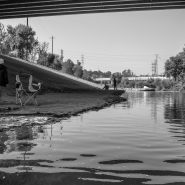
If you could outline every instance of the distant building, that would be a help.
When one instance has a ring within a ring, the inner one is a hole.
[[[94,79],[96,83],[103,84],[107,83],[105,84],[111,84],[111,78],[96,78]]]
[[[138,77],[127,77],[128,80],[133,81],[137,81],[135,80],[140,81],[146,81],[150,79],[159,79],[164,80],[165,79],[169,79],[169,78],[162,76],[148,76],[146,77],[140,76]]]

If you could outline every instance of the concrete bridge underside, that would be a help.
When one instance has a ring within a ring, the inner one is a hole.
[[[15,1],[9,0],[0,0],[0,19],[18,18],[31,17],[45,16],[60,15],[81,14],[94,13],[113,12],[136,11],[154,10],[175,9],[185,9],[185,0],[13,0]]]

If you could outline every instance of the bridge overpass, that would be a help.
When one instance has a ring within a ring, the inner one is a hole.
[[[115,12],[136,11],[156,10],[175,9],[185,9],[185,0],[13,0],[0,0],[0,20],[3,19],[19,18],[47,16],[64,15],[80,14],[97,13]],[[80,79],[76,78],[73,76],[56,71],[43,66],[18,59],[3,55],[1,57],[5,59],[5,64],[9,69],[15,73],[22,71],[26,71],[42,81],[47,82],[49,86],[60,88],[68,88],[90,90],[97,90],[103,88],[96,84]]]
[[[49,16],[60,15],[80,14],[95,13],[113,12],[136,11],[154,10],[175,9],[185,9],[185,0],[13,0],[15,1],[9,0],[0,0],[0,19],[20,18],[29,17]]]

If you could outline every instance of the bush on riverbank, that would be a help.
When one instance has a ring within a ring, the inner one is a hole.
[[[135,80],[129,81],[127,78],[125,81],[120,83],[119,86],[119,87],[126,88],[143,88],[145,86],[152,88],[154,88],[158,91],[163,90],[173,90],[175,86],[175,82],[171,79],[162,79],[164,80],[158,79],[150,79],[146,81],[139,81]]]

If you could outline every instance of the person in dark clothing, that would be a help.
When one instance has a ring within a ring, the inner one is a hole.
[[[105,90],[109,90],[109,86],[106,82],[103,88]]]
[[[8,77],[7,68],[2,64],[4,64],[4,60],[2,59],[0,59],[0,98],[1,100],[2,92],[3,92],[5,88],[8,83]]]
[[[117,81],[115,77],[114,76],[113,81],[114,90],[117,90]]]

